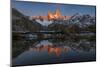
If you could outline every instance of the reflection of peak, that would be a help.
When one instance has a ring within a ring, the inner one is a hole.
[[[58,47],[60,46],[56,47],[58,46],[55,47],[51,44],[50,43],[46,44],[42,44],[42,43],[36,47],[32,48],[30,48],[31,52],[33,49],[33,51],[40,52],[47,51],[49,55],[54,54],[57,56],[60,56],[63,51],[68,52],[69,50],[69,48],[67,47]]]
[[[62,48],[58,47],[52,48],[54,47],[50,47],[49,46],[48,51],[49,54],[54,53],[57,55],[55,56],[59,56],[61,54]]]

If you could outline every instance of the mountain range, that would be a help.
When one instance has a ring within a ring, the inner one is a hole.
[[[44,28],[48,28],[46,30],[65,30],[65,29],[68,30],[69,28],[73,29],[71,28],[76,28],[77,31],[77,28],[82,30],[83,29],[88,29],[89,26],[91,29],[95,29],[96,23],[96,17],[94,16],[92,16],[88,14],[81,15],[78,13],[77,13],[72,16],[67,20],[60,19],[58,20],[44,21],[46,20],[41,21],[40,19],[40,21],[36,19],[31,19],[27,16],[24,15],[14,8],[12,8],[12,31],[29,31],[33,32],[34,31],[45,30]]]

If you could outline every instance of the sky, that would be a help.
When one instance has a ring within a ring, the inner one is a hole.
[[[59,4],[55,3],[57,4],[51,3],[52,4],[48,3],[42,3],[38,2],[40,3],[34,2],[29,2],[15,1],[13,0],[12,3],[12,7],[15,8],[23,14],[27,16],[37,16],[42,15],[40,16],[44,15],[42,16],[47,16],[48,10],[52,12],[53,12],[57,9],[61,9],[60,10],[62,14],[62,15],[71,16],[75,14],[76,13],[83,14],[81,15],[85,14],[89,14],[93,16],[95,16],[95,11],[96,13],[95,6],[89,6],[83,5],[79,5],[65,4]]]

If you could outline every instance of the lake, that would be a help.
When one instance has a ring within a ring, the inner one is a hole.
[[[82,39],[75,41],[72,39],[41,39],[37,40],[17,40],[17,41],[15,40],[13,44],[18,45],[16,46],[18,47],[14,48],[13,49],[14,52],[12,53],[17,55],[13,57],[12,61],[13,65],[19,66],[20,65],[31,65],[44,64],[48,64],[63,63],[79,62],[90,61],[95,61],[96,59],[96,43],[95,41],[91,41],[86,39]]]

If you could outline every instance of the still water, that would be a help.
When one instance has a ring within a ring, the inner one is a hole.
[[[25,45],[28,45],[27,49],[24,50],[24,51],[14,58],[13,59],[12,63],[14,64],[12,65],[29,65],[44,64],[63,63],[68,62],[66,63],[73,62],[78,62],[91,61],[95,61],[96,59],[96,50],[95,41],[90,41],[83,39],[78,41],[64,40],[51,39],[47,40],[43,40],[33,41],[35,42],[31,41],[20,41],[18,42],[22,44],[19,45],[27,44]],[[23,42],[25,43],[22,43]]]

